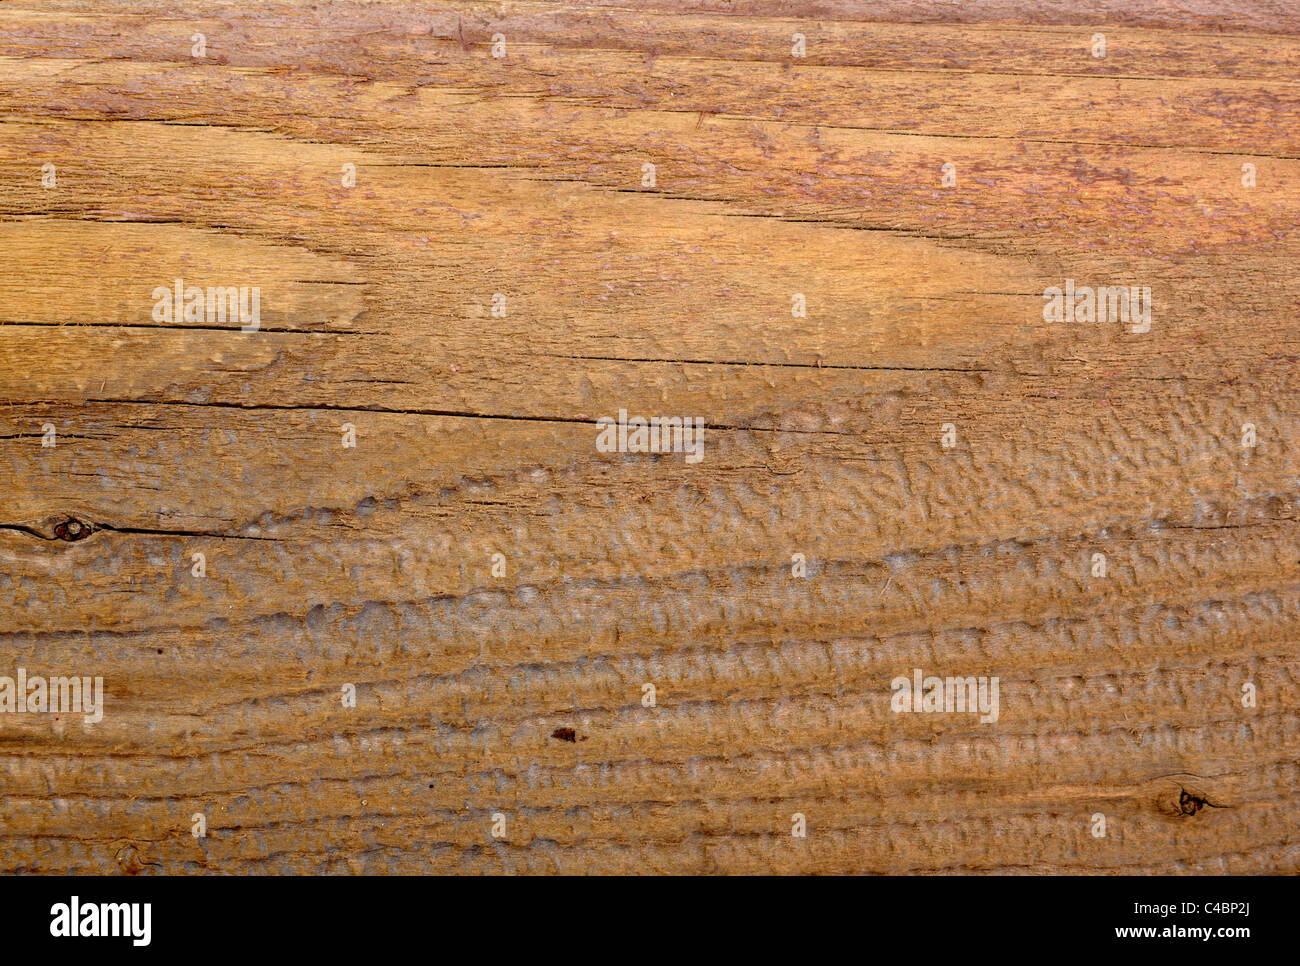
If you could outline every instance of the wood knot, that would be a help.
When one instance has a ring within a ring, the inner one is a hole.
[[[1234,802],[1224,799],[1221,789],[1217,784],[1200,776],[1188,773],[1167,775],[1153,781],[1152,805],[1163,815],[1172,819],[1179,820],[1198,815],[1207,808],[1221,809],[1234,807]]]
[[[55,538],[65,541],[75,541],[83,539],[90,535],[94,529],[92,525],[70,517],[69,519],[55,526],[54,531]]]
[[[575,729],[565,727],[557,729],[552,733],[551,737],[560,740],[570,742],[576,742],[577,738]]]

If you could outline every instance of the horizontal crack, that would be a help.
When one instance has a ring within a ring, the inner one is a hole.
[[[94,533],[101,531],[128,534],[168,536],[201,537],[215,539],[257,540],[275,542],[279,538],[203,531],[122,526],[104,523],[87,522],[71,517],[55,525],[50,536],[31,526],[20,524],[0,524],[0,529],[24,533],[41,540],[50,541],[76,542],[85,539]]]

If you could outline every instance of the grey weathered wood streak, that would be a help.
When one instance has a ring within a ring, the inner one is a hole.
[[[1280,2],[667,3],[17,2],[0,5],[0,673],[103,675],[106,717],[0,714],[0,872],[306,873],[847,872],[1296,873],[1300,684],[1297,420],[1300,10]],[[175,280],[261,287],[262,331],[153,321],[151,291]],[[1000,676],[1000,717],[890,713],[890,680],[918,667],[931,674]],[[1153,327],[1044,323],[1041,292],[1064,281],[1151,286]],[[595,421],[617,413],[705,417],[705,460],[596,452]],[[54,537],[69,518],[94,527],[84,540]]]

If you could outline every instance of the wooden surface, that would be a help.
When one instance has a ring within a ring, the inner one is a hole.
[[[217,4],[11,1],[0,4],[0,673],[103,675],[105,718],[0,713],[0,871],[146,873],[935,873],[1294,873],[1299,869],[1300,595],[1297,332],[1300,187],[1300,10],[1283,2],[758,2]],[[260,287],[261,328],[154,321],[152,290],[175,280]],[[891,712],[891,680],[913,673],[999,677],[1000,718]],[[704,458],[597,452],[596,419],[618,413],[704,417]],[[1065,282],[1150,286],[1152,327],[1043,321],[1043,290]]]

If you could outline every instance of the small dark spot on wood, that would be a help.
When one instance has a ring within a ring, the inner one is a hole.
[[[1207,805],[1212,805],[1208,800],[1196,795],[1189,793],[1186,789],[1182,789],[1180,794],[1179,801],[1179,807],[1182,814],[1189,815],[1194,815]]]
[[[558,728],[552,733],[551,737],[557,739],[570,742],[577,742],[576,732],[571,728]]]
[[[164,653],[162,648],[158,648],[156,653],[160,655]]]

